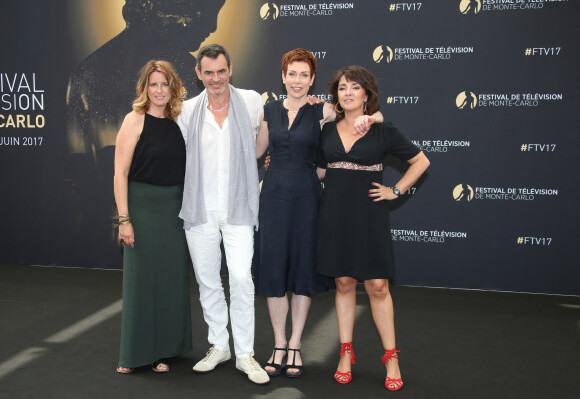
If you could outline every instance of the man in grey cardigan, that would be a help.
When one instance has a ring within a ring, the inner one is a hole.
[[[187,156],[183,203],[180,216],[183,220],[187,240],[200,293],[200,298],[205,320],[209,327],[208,340],[211,346],[206,356],[193,367],[194,371],[201,373],[211,371],[218,365],[230,360],[228,325],[228,309],[220,276],[221,260],[220,242],[223,238],[229,275],[230,295],[230,313],[237,369],[246,373],[251,381],[262,385],[269,381],[268,375],[253,358],[254,330],[254,287],[251,274],[254,230],[258,222],[259,184],[255,150],[255,138],[262,120],[263,108],[261,97],[257,92],[235,88],[228,83],[233,69],[227,51],[219,44],[205,46],[199,51],[196,73],[206,88],[201,94],[185,102],[178,122],[186,142]]]

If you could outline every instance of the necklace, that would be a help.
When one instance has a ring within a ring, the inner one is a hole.
[[[222,111],[223,110],[229,106],[229,100],[222,108],[216,109],[212,108],[211,104],[208,103],[208,107],[211,111],[216,112]]]
[[[293,110],[289,109],[287,101],[283,101],[285,102],[283,104],[284,108],[286,108],[288,113],[298,113],[300,109],[303,106],[301,105],[298,110]]]

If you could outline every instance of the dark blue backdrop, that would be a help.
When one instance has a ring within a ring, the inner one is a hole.
[[[392,233],[396,244],[397,284],[569,294],[580,295],[578,185],[574,155],[579,143],[578,22],[579,2],[519,0],[512,3],[486,0],[298,2],[226,1],[217,20],[215,1],[199,1],[203,17],[185,27],[168,27],[152,16],[143,26],[135,22],[81,61],[75,50],[79,17],[67,1],[37,2],[29,0],[2,4],[0,52],[1,99],[0,106],[0,229],[0,263],[120,268],[121,258],[113,228],[112,161],[114,137],[122,116],[130,110],[138,66],[152,58],[165,58],[177,65],[191,96],[199,91],[193,72],[196,59],[190,55],[217,25],[216,35],[234,56],[234,85],[280,96],[284,95],[280,77],[280,57],[291,48],[304,47],[314,52],[320,63],[313,94],[326,98],[326,82],[339,67],[356,63],[365,66],[379,78],[381,111],[411,140],[418,144],[432,161],[428,173],[404,198],[391,203]],[[395,182],[404,166],[387,158],[386,182]],[[195,14],[185,2],[176,2],[174,13]],[[44,101],[32,109],[31,100]]]

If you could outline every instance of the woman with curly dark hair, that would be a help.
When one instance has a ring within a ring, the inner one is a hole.
[[[374,123],[365,134],[355,136],[351,134],[354,122],[359,116],[373,114],[379,109],[377,84],[373,75],[361,66],[350,66],[337,72],[330,84],[330,90],[337,115],[336,121],[324,125],[321,138],[320,175],[325,175],[325,188],[320,208],[316,272],[335,279],[337,288],[335,300],[341,346],[341,359],[334,377],[337,382],[345,384],[352,380],[351,365],[356,360],[352,346],[356,306],[356,288],[358,280],[362,280],[370,300],[372,314],[384,348],[383,362],[387,372],[385,387],[390,390],[397,390],[403,387],[396,348],[393,304],[389,289],[389,281],[394,275],[394,264],[388,210],[386,201],[395,199],[410,188],[425,171],[429,165],[428,159],[418,148],[404,138],[390,122]],[[402,178],[391,187],[383,185],[383,159],[388,153],[411,165]]]

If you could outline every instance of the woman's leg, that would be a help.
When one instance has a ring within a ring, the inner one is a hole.
[[[357,280],[350,277],[340,277],[335,279],[336,283],[336,293],[335,302],[340,340],[341,343],[353,342],[353,333],[356,314],[356,288]],[[351,370],[351,361],[352,355],[349,353],[345,353],[340,360],[337,371],[345,373]]]
[[[290,349],[301,349],[301,339],[311,303],[311,298],[304,295],[293,294],[291,302],[292,322],[292,333],[288,347]],[[301,366],[302,364],[302,360],[299,352],[290,351],[288,361],[291,364],[294,358],[294,365]],[[291,368],[287,369],[291,373],[299,372],[299,370]]]
[[[389,288],[389,283],[387,279],[374,279],[365,281],[365,288],[370,300],[372,313],[374,321],[380,335],[384,349],[396,349],[394,321],[394,311],[392,299]],[[398,358],[393,357],[386,362],[387,376],[393,379],[400,379],[401,375],[398,363]]]
[[[287,294],[283,297],[267,297],[267,303],[275,339],[275,348],[286,348],[287,344],[286,335],[286,321],[289,308]],[[285,351],[276,351],[275,357],[272,355],[268,361],[270,363],[281,364],[282,360],[286,353]],[[270,372],[275,371],[273,367],[267,366],[266,365],[265,370]]]

